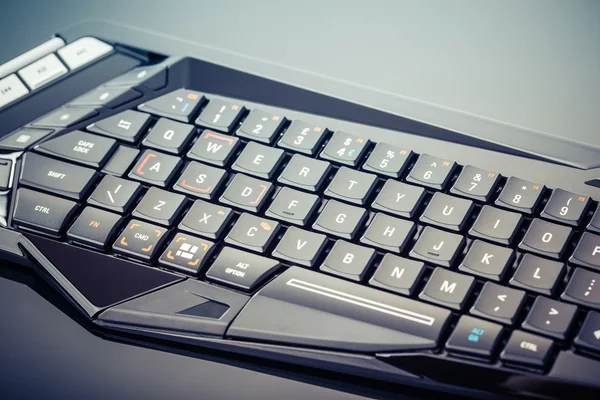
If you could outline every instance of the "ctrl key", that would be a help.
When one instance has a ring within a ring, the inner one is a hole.
[[[553,341],[542,337],[516,330],[512,334],[503,352],[501,353],[500,358],[504,363],[510,363],[523,364],[534,367],[543,368],[545,365],[552,351],[553,345]]]
[[[42,232],[55,237],[60,236],[61,232],[68,221],[78,206],[75,202],[45,194],[25,188],[20,188],[17,193],[16,204],[13,220],[13,224],[20,227],[27,228]]]
[[[206,278],[210,281],[216,282],[238,289],[245,291],[252,291],[261,283],[276,271],[281,264],[277,261],[232,248],[226,247],[222,251],[206,274]]]

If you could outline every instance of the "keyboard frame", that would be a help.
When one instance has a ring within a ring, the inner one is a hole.
[[[440,140],[420,135],[367,125],[371,123],[382,126],[404,126],[401,118],[349,102],[287,85],[207,62],[189,58],[168,58],[164,61],[170,68],[169,80],[166,87],[156,92],[144,92],[142,98],[101,114],[93,120],[98,120],[181,87],[205,93],[212,98],[241,100],[248,108],[260,108],[268,112],[282,113],[289,119],[299,119],[326,127],[332,131],[339,130],[357,133],[376,142],[383,142],[409,148],[416,153],[448,158],[462,165],[471,165],[497,172],[504,176],[513,176],[582,194],[598,199],[599,190],[583,183],[599,176],[598,170],[581,170],[539,160]],[[151,340],[162,339],[234,353],[341,372],[373,379],[432,388],[432,383],[414,377],[427,376],[435,381],[435,389],[457,392],[465,389],[455,384],[468,385],[460,375],[476,371],[477,379],[472,380],[469,394],[476,397],[489,392],[521,394],[529,381],[531,385],[552,384],[552,379],[522,369],[500,368],[496,365],[486,366],[468,359],[449,357],[447,353],[437,354],[421,352],[394,354],[360,355],[355,354],[207,337],[194,337],[168,332],[159,332],[104,323],[96,319],[101,310],[85,304],[59,272],[21,233],[0,229],[1,246],[13,254],[11,260],[34,269],[45,278],[106,334],[121,337],[119,333],[147,336]],[[18,153],[1,156],[15,161],[11,182],[19,172]],[[53,134],[48,139],[72,130],[83,129],[91,122],[87,121]],[[13,190],[8,222],[10,227],[16,190]],[[459,365],[455,373],[445,375],[437,372],[445,372]],[[24,248],[34,260],[22,258]],[[444,368],[438,366],[450,361],[452,367]],[[511,387],[511,379],[521,381]],[[318,115],[319,111],[328,115]]]

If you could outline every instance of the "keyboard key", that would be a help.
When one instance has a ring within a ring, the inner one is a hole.
[[[62,233],[63,229],[75,211],[77,206],[75,202],[63,199],[21,187],[17,192],[15,209],[13,219],[13,223],[18,226],[29,228],[57,237]]]
[[[420,221],[425,224],[429,224],[441,227],[458,232],[462,230],[474,207],[473,201],[458,198],[441,193],[435,193],[433,197],[430,201],[426,209],[420,218]]]
[[[73,42],[68,44],[57,51],[62,60],[66,63],[70,70],[74,70],[83,66],[113,51],[112,46],[97,39],[92,37],[83,37]]]
[[[294,154],[278,179],[279,183],[285,184],[306,190],[314,192],[318,191],[323,183],[332,167],[330,163],[321,160],[317,160],[298,154]]]
[[[446,160],[424,154],[421,154],[419,158],[407,177],[407,181],[438,190],[443,190],[449,182],[455,167],[456,163],[453,161]]]
[[[302,265],[308,267],[313,267],[325,246],[327,242],[327,238],[325,235],[307,231],[293,226],[286,231],[283,237],[279,242],[272,254],[274,257],[288,261],[294,264]]]
[[[91,132],[114,138],[129,143],[135,143],[146,131],[151,121],[151,116],[147,114],[131,110],[127,110],[120,113],[88,125],[86,129]]]
[[[211,99],[206,107],[202,111],[194,124],[224,132],[230,132],[236,126],[238,122],[247,110],[242,105],[219,99]]]
[[[164,234],[168,231],[164,228],[134,219],[129,223],[113,245],[113,250],[118,253],[148,261],[152,260],[158,248],[160,248],[167,235]]]
[[[384,143],[377,143],[376,147],[369,156],[362,168],[365,170],[394,178],[399,178],[408,166],[409,161],[413,155],[412,151],[403,149]]]
[[[570,263],[594,269],[600,271],[600,236],[587,232],[585,232],[581,238],[573,254],[569,260]]]
[[[138,156],[140,151],[134,148],[123,146],[119,146],[110,159],[105,165],[102,172],[120,177],[124,175],[128,171],[130,167]]]
[[[238,138],[216,133],[209,130],[205,130],[188,153],[187,156],[192,159],[215,165],[221,167],[227,165],[234,154],[239,144],[239,140]]]
[[[238,289],[246,291],[252,291],[275,272],[279,268],[280,263],[274,260],[232,248],[225,247],[221,252],[211,267],[206,274],[206,278],[210,281],[217,282]]]
[[[594,311],[590,311],[587,316],[578,334],[574,340],[575,346],[596,352],[600,352],[600,313]]]
[[[13,164],[11,160],[4,159],[0,159],[0,190],[5,190],[9,189],[12,171],[12,164]]]
[[[225,242],[231,244],[251,250],[259,253],[263,253],[271,243],[276,236],[280,226],[278,222],[258,217],[247,213],[242,213],[239,218],[225,239]]]
[[[523,221],[522,215],[502,210],[486,205],[481,211],[469,233],[470,236],[487,240],[506,245],[510,245]]]
[[[360,240],[361,243],[377,247],[387,251],[398,253],[402,252],[404,248],[413,237],[416,231],[416,227],[415,223],[411,221],[401,220],[381,213],[377,213],[368,227],[366,231]]]
[[[450,267],[464,246],[465,240],[463,236],[446,232],[430,227],[425,227],[410,254],[409,256],[446,267]]]
[[[490,200],[490,198],[500,179],[500,175],[497,173],[470,166],[465,166],[450,191],[451,193],[470,198],[474,200],[486,203]]]
[[[214,239],[219,238],[233,216],[233,211],[229,208],[209,203],[201,200],[196,200],[179,225],[179,229],[198,235]]]
[[[374,175],[358,171],[345,167],[341,167],[337,172],[324,193],[327,196],[343,200],[360,205],[364,205],[375,187],[378,178]]]
[[[244,338],[256,341],[284,343],[296,346],[305,346],[368,353],[423,349],[432,349],[436,347],[450,315],[448,310],[385,292],[303,268],[291,267],[270,282],[247,304],[229,328],[228,335],[234,338]]]
[[[357,166],[363,155],[366,151],[370,142],[368,139],[359,137],[342,131],[336,131],[331,138],[321,153],[319,157],[335,162],[353,167]]]
[[[55,54],[51,53],[37,60],[18,71],[19,75],[31,90],[39,88],[55,80],[68,72],[68,70]]]
[[[30,146],[53,133],[53,130],[49,129],[43,129],[23,128],[15,132],[4,137],[0,138],[0,149],[19,151],[24,150]],[[0,100],[2,95],[0,88]]]
[[[96,179],[97,174],[94,170],[59,161],[33,153],[28,153],[23,156],[20,178],[20,184],[34,188],[44,190],[73,199],[80,200],[84,197]]]
[[[596,309],[600,309],[600,274],[588,271],[581,268],[576,268],[567,286],[565,292],[560,296],[563,300]]]
[[[68,128],[96,116],[98,113],[95,109],[86,107],[79,107],[69,108],[63,107],[47,114],[33,123],[34,126],[64,128]]]
[[[527,214],[533,214],[539,203],[545,190],[545,186],[520,179],[514,177],[510,177],[507,182],[498,198],[495,202],[497,206],[514,210]]]
[[[123,214],[128,211],[130,207],[136,200],[143,187],[138,183],[115,177],[107,174],[93,192],[88,200],[88,204],[93,205]]]
[[[266,216],[272,217],[283,221],[302,226],[306,225],[309,219],[319,206],[319,197],[315,195],[302,192],[284,187],[279,192],[268,209],[265,213]]]
[[[142,96],[139,92],[129,88],[118,88],[100,87],[82,95],[76,98],[69,103],[69,106],[84,106],[105,107],[111,109],[113,109],[132,101]]]
[[[384,186],[372,204],[372,209],[391,213],[398,216],[409,218],[413,218],[418,208],[426,195],[425,189],[392,180],[387,180]]]
[[[256,213],[260,210],[265,202],[270,196],[273,187],[272,183],[260,180],[240,174],[236,174],[232,181],[228,184],[226,190],[220,198],[220,202],[239,208]]]
[[[542,218],[555,221],[576,227],[580,225],[583,218],[586,214],[591,202],[589,197],[576,194],[560,189],[555,189],[541,214]]]
[[[461,274],[441,268],[436,268],[427,283],[424,289],[419,296],[420,299],[435,303],[452,309],[459,310],[463,308],[464,304],[472,289],[475,281],[473,277]]]
[[[173,186],[173,190],[194,196],[194,197],[206,199],[210,200],[214,197],[216,193],[224,183],[227,177],[227,173],[223,170],[192,161],[187,166],[182,174]]]
[[[503,352],[501,353],[500,358],[503,362],[523,364],[543,368],[548,360],[553,348],[553,344],[552,340],[518,330],[512,333],[508,342]]]
[[[549,260],[529,254],[525,254],[520,262],[518,268],[510,282],[511,285],[536,292],[550,296],[553,294],[558,284],[561,282],[565,272],[565,268],[563,263]]]
[[[320,146],[328,132],[325,128],[313,125],[311,125],[299,120],[294,120],[287,129],[279,141],[277,146],[296,152],[312,156]]]
[[[566,340],[566,335],[570,328],[577,311],[577,307],[540,296],[535,301],[526,319],[523,324],[523,329],[562,340]]]
[[[161,187],[166,187],[176,174],[182,162],[180,158],[151,150],[145,150],[129,174],[130,178]]]
[[[470,311],[471,314],[502,323],[508,325],[513,325],[524,303],[525,297],[525,292],[518,290],[505,287],[488,281],[484,286],[475,303]]]
[[[119,227],[122,220],[121,216],[110,212],[91,207],[86,207],[71,227],[67,233],[67,237],[72,241],[101,249],[107,246]]]
[[[165,118],[160,118],[143,141],[144,146],[156,149],[173,154],[179,154],[191,139],[196,132],[196,129],[191,125],[173,121]]]
[[[561,258],[571,238],[573,232],[571,228],[551,223],[538,219],[534,219],[525,236],[519,245],[519,249],[532,252],[552,258],[557,259]]]
[[[56,137],[37,146],[36,151],[51,155],[81,164],[97,168],[101,168],[117,147],[117,142],[113,139],[106,138],[80,131],[75,131]]]
[[[600,233],[600,208],[598,208],[594,214],[587,227],[587,230],[592,231],[590,232]]]
[[[162,65],[156,65],[154,66],[144,66],[133,69],[116,78],[112,79],[104,85],[108,87],[115,86],[137,87],[142,86],[155,91],[165,87],[167,83],[167,68]]]
[[[139,110],[160,116],[187,123],[189,123],[191,118],[205,101],[205,97],[196,92],[184,89],[179,89],[156,98],[138,106]]]
[[[515,257],[512,249],[490,244],[479,240],[475,240],[466,256],[459,267],[459,270],[468,273],[496,281],[501,281],[504,275],[513,262]]]
[[[0,108],[4,107],[4,106],[13,102],[29,93],[29,91],[27,88],[17,76],[16,74],[12,74],[1,79],[0,80]]]
[[[248,115],[236,133],[236,135],[242,137],[267,144],[271,144],[286,122],[286,119],[282,116],[269,113],[258,109],[254,109]]]
[[[159,259],[160,264],[182,272],[189,273],[193,275],[197,275],[206,262],[210,255],[214,249],[214,244],[210,241],[198,238],[182,233],[177,233]]]
[[[448,341],[445,348],[452,352],[466,353],[472,355],[489,358],[493,355],[500,338],[503,329],[501,325],[493,323],[469,316],[464,315],[460,317],[459,321]]]
[[[245,173],[265,179],[271,179],[284,158],[284,152],[280,149],[268,147],[254,142],[250,142],[246,146],[231,168],[236,171]]]
[[[358,207],[352,206],[333,200],[329,200],[317,219],[313,226],[314,229],[349,240],[353,239],[359,229],[365,221],[368,215],[367,210]]]
[[[402,258],[392,254],[386,254],[369,282],[370,285],[407,296],[411,296],[414,292],[417,286],[421,281],[422,276],[425,271],[425,267],[424,263],[413,260]]]
[[[131,216],[142,219],[162,225],[168,226],[172,225],[183,209],[186,203],[186,198],[182,195],[166,191],[152,186],[146,193],[133,212]]]
[[[364,277],[375,256],[374,250],[366,247],[362,247],[342,240],[338,240],[320,267],[320,271],[326,272],[332,274],[355,281],[361,281]]]

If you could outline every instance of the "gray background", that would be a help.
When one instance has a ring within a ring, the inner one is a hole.
[[[236,53],[380,91],[435,104],[599,145],[597,126],[600,101],[600,2],[567,0],[439,1],[301,1],[293,3],[288,1],[14,1],[0,0],[0,63],[32,47],[71,24],[86,18],[103,18],[166,32],[172,27],[186,25],[191,40],[227,52]],[[290,379],[268,370],[262,371],[210,358],[194,358],[104,340],[94,335],[27,286],[0,277],[0,392],[10,398],[221,398],[225,399],[298,398],[355,398],[388,396],[380,391],[361,391],[347,383],[343,388],[325,380],[314,380],[314,384]]]
[[[481,117],[564,137],[600,147],[599,115],[600,95],[600,2],[596,0],[453,0],[385,1],[305,0],[296,2],[271,0],[171,1],[27,1],[11,2],[0,0],[5,3],[0,31],[2,42],[0,62],[34,45],[68,25],[87,18],[99,18],[186,37],[182,38],[217,49],[290,67],[377,91],[436,105]],[[20,41],[10,40],[17,33]]]

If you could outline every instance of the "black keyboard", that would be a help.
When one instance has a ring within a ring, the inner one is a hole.
[[[600,211],[592,187],[581,193],[568,189],[580,171],[565,166],[349,122],[277,106],[277,100],[256,102],[204,90],[195,84],[197,59],[167,59],[155,64],[139,59],[136,67],[19,126],[0,139],[0,184],[5,221],[0,231],[0,254],[4,260],[34,268],[102,331],[181,343],[271,359],[385,381],[455,391],[477,397],[485,393],[553,398],[575,390],[588,396],[598,395],[600,362]],[[39,89],[30,86],[24,98],[0,107],[0,116],[12,107],[24,105]],[[63,58],[66,83],[78,71]],[[101,60],[120,53],[115,49],[98,55]]]

